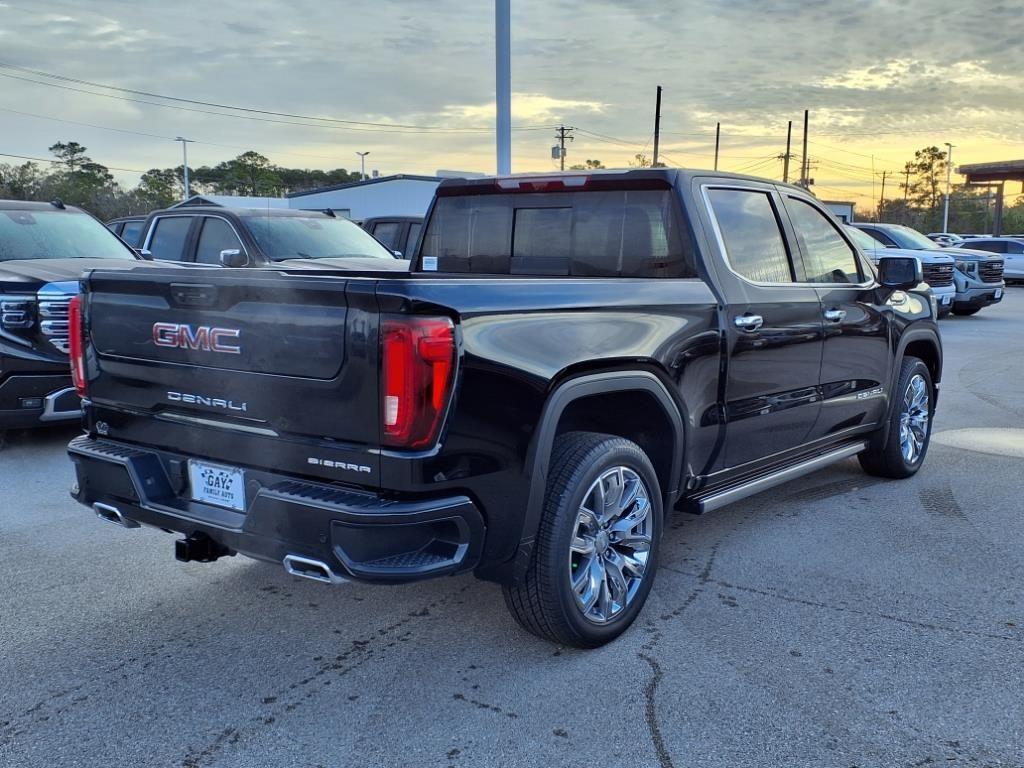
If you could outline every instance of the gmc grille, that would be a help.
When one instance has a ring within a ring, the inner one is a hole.
[[[74,294],[56,293],[50,285],[39,291],[38,298],[38,305],[39,327],[42,334],[53,347],[63,354],[67,354],[69,349],[69,327],[68,310],[70,301]]]
[[[924,281],[933,287],[942,287],[952,285],[954,266],[945,264],[925,264],[923,267],[923,273]]]
[[[979,263],[979,277],[983,282],[992,283],[1002,282],[1004,265],[1000,259],[996,261],[990,261]]]

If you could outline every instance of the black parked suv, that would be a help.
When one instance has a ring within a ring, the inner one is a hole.
[[[92,216],[76,208],[56,203],[0,201],[0,431],[79,420],[80,402],[71,381],[68,363],[68,304],[77,291],[79,278],[85,269],[122,267],[136,264],[136,254]]]
[[[324,212],[281,209],[253,209],[210,207],[181,207],[156,211],[150,214],[144,225],[141,246],[146,255],[156,260],[187,262],[215,266],[264,267],[273,265],[340,269],[407,270],[408,264],[395,256],[353,222]],[[296,265],[300,259],[311,263]]]
[[[560,643],[594,647],[615,637],[637,617],[655,579],[665,516],[672,507],[704,513],[854,455],[868,473],[902,479],[919,471],[927,451],[943,358],[934,305],[917,257],[881,257],[877,272],[824,207],[801,188],[714,171],[647,170],[443,181],[430,208],[411,274],[277,270],[93,271],[83,282],[81,354],[72,361],[87,388],[86,433],[68,446],[77,471],[76,498],[105,520],[131,528],[143,524],[178,533],[177,558],[204,561],[239,552],[283,565],[293,575],[328,583],[349,579],[401,582],[466,571],[502,584],[509,609],[526,629]]]

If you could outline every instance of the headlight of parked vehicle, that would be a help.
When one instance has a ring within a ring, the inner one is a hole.
[[[35,296],[5,295],[0,298],[0,327],[4,330],[21,330],[30,328],[34,323]]]
[[[965,274],[970,275],[976,265],[972,262],[957,260],[955,263],[955,267],[960,271]]]

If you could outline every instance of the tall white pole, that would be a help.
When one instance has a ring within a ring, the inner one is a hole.
[[[183,174],[184,200],[188,200],[191,195],[190,192],[190,186],[188,160],[187,155],[187,144],[192,140],[182,137],[176,137],[176,141],[180,141],[182,143],[183,155]]]
[[[495,43],[496,65],[496,140],[497,174],[502,175],[511,174],[511,78],[510,55],[510,0],[495,0]]]
[[[360,156],[361,162],[361,180],[366,180],[365,165],[365,156],[369,154],[369,151],[365,151],[363,152],[356,152],[356,154]]]
[[[947,142],[946,145],[948,149],[947,156],[947,170],[946,191],[944,209],[942,233],[948,232],[948,224],[950,193],[950,182],[952,163],[952,150],[954,145]]]

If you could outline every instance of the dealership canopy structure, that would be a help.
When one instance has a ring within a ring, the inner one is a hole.
[[[995,198],[995,210],[993,220],[993,235],[1001,235],[1004,194],[1004,186],[1007,181],[1018,181],[1024,183],[1024,159],[961,165],[957,168],[957,172],[965,176],[967,185],[994,187],[996,191]]]

